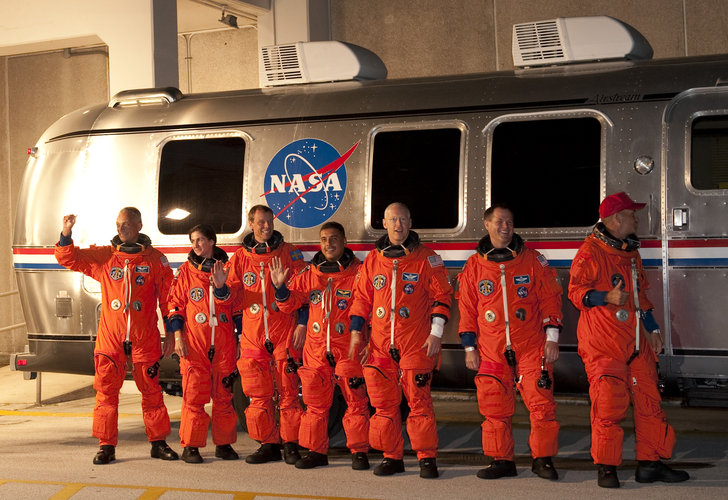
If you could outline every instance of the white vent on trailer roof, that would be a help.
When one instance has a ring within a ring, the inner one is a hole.
[[[300,59],[297,48],[297,44],[289,44],[263,47],[262,51],[263,63],[266,78],[269,85],[291,83],[302,83],[303,79],[301,70]]]
[[[559,26],[555,19],[550,21],[546,21],[514,25],[514,42],[517,43],[519,53],[524,64],[530,64],[534,61],[549,61],[553,60],[564,61],[564,53],[559,30]]]
[[[514,24],[513,29],[513,43],[512,50],[515,67],[521,67],[576,62],[617,59],[651,59],[653,51],[648,41],[637,30],[620,20],[606,16],[592,16],[588,17],[560,18],[528,23]]]
[[[304,42],[262,47],[261,52],[261,86],[267,86],[347,80],[362,80],[381,79],[386,77],[387,70],[380,58],[370,51],[352,44],[336,41],[321,41],[319,42]]]

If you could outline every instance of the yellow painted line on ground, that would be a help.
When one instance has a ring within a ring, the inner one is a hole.
[[[78,492],[86,486],[81,483],[68,483],[64,488],[49,498],[52,500],[67,500]]]
[[[306,495],[264,492],[251,492],[228,490],[214,490],[171,487],[112,484],[68,482],[34,480],[0,479],[0,485],[11,483],[24,484],[31,484],[56,485],[63,486],[62,490],[51,496],[49,500],[67,500],[86,487],[122,489],[135,489],[144,491],[137,500],[154,500],[159,498],[167,492],[183,492],[228,495],[233,495],[234,500],[252,500],[258,497],[269,497],[299,499],[334,500],[375,500],[359,497],[347,497],[316,495]]]
[[[167,490],[166,488],[158,487],[151,487],[146,489],[146,490],[143,494],[139,496],[137,500],[155,500],[161,497]]]

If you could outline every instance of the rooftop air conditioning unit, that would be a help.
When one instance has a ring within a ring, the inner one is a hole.
[[[512,52],[515,67],[520,67],[615,59],[652,59],[653,51],[648,41],[636,29],[617,19],[606,16],[559,18],[551,20],[517,24],[513,25],[513,41]]]
[[[262,47],[261,52],[261,86],[268,86],[348,80],[364,80],[383,79],[388,74],[385,65],[377,55],[367,49],[348,43],[336,41],[319,41],[317,42],[302,42]]]

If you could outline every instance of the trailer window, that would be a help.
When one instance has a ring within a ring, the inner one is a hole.
[[[709,117],[696,119],[693,123],[692,132],[690,173],[691,183],[694,188],[700,190],[728,189],[728,117]]]
[[[600,201],[600,178],[601,124],[596,118],[578,118],[503,122],[495,128],[492,140],[491,173],[491,199],[493,203],[507,203],[513,211],[516,227],[521,228],[583,227],[593,225],[598,219],[598,209]]]
[[[458,227],[459,215],[461,149],[462,131],[456,128],[382,131],[374,136],[372,163],[371,210],[370,225],[376,229],[383,229],[382,220],[385,208],[392,202],[398,201],[407,205],[411,211],[414,227],[425,229],[450,229]]]
[[[239,137],[169,141],[162,149],[158,193],[158,229],[164,234],[186,234],[193,226],[203,223],[211,224],[217,233],[237,233],[242,225],[242,193],[245,141]]]

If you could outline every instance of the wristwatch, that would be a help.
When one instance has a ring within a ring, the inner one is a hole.
[[[475,350],[475,347],[473,346],[467,346],[464,348],[465,352],[470,352]]]

